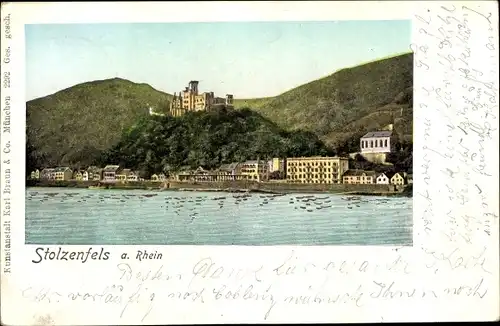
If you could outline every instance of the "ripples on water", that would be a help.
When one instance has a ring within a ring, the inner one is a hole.
[[[359,197],[349,200],[344,196],[329,194],[295,194],[285,195],[202,192],[194,192],[127,190],[102,190],[50,188],[28,188],[26,192],[26,244],[101,245],[166,245],[170,244],[203,245],[412,245],[412,198],[391,197]]]

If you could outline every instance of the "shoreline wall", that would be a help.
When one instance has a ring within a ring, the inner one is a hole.
[[[196,183],[176,182],[170,182],[169,189],[195,189],[199,188],[216,189],[247,189],[251,191],[276,192],[329,192],[348,193],[352,192],[375,193],[398,193],[404,189],[398,189],[393,185],[383,185],[369,184],[363,185],[341,184],[299,184],[272,182],[259,182],[261,183],[244,181],[229,181],[227,182],[200,182]]]
[[[245,191],[287,193],[293,192],[297,193],[318,192],[348,193],[361,194],[392,194],[411,193],[411,186],[378,185],[376,184],[354,185],[350,184],[296,184],[281,182],[267,182],[239,181],[211,182],[180,182],[176,181],[160,182],[143,181],[139,182],[115,183],[104,183],[96,181],[77,181],[27,180],[26,187],[54,187],[85,188],[101,185],[109,189],[117,189],[180,190],[188,190],[195,191],[199,190],[214,191]]]
[[[122,183],[105,183],[101,181],[80,181],[72,180],[66,181],[44,180],[26,180],[26,187],[56,187],[79,188],[87,188],[91,186],[95,187],[100,185],[109,189],[146,189],[155,188],[159,189],[162,188],[162,183],[158,182],[142,181]]]

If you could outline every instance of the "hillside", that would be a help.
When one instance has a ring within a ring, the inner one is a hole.
[[[146,84],[139,84],[123,79],[116,78],[106,80],[89,82],[77,85],[48,96],[26,102],[27,108],[27,152],[29,164],[36,167],[65,164],[72,165],[80,163],[86,165],[98,157],[102,151],[115,144],[121,137],[124,128],[129,128],[138,118],[149,115],[147,107],[151,106],[163,111],[168,105],[171,95],[160,92]]]
[[[260,113],[267,118],[277,123],[282,127],[291,130],[298,129],[312,131],[330,146],[340,150],[344,149],[349,150],[347,142],[352,142],[354,138],[357,144],[360,136],[367,131],[381,128],[389,124],[394,123],[394,130],[401,140],[412,141],[413,118],[413,54],[409,53],[372,62],[355,67],[342,69],[326,77],[295,88],[278,96],[259,99],[241,99],[235,100],[236,108],[248,107]]]
[[[154,116],[142,118],[132,127],[125,132],[120,142],[104,153],[94,164],[101,165],[114,163],[138,170],[145,177],[159,171],[176,171],[187,165],[194,169],[200,166],[209,169],[216,168],[225,163],[240,162],[251,159],[268,159],[274,157],[323,155],[332,154],[314,134],[302,131],[286,132],[270,121],[264,118],[259,114],[248,109],[238,110],[219,109],[214,111],[204,112],[190,112],[178,118]]]
[[[340,70],[329,76],[298,87],[275,97],[257,99],[235,100],[236,112],[225,112],[226,117],[219,115],[214,117],[210,114],[196,118],[191,115],[177,119],[169,118],[160,126],[150,122],[138,126],[139,121],[157,121],[149,117],[148,110],[150,106],[161,112],[167,109],[172,96],[157,90],[146,84],[139,84],[119,78],[83,83],[44,97],[27,102],[27,172],[33,167],[68,165],[73,167],[86,166],[103,158],[103,152],[111,159],[123,160],[129,164],[139,164],[141,159],[158,164],[151,156],[171,155],[178,158],[169,161],[168,165],[186,164],[212,166],[230,159],[254,158],[258,154],[300,155],[325,150],[319,139],[328,146],[331,153],[346,153],[359,150],[359,138],[367,131],[381,128],[391,124],[403,143],[412,141],[413,117],[413,54],[406,54]],[[135,131],[143,130],[146,136],[154,134],[171,145],[168,150],[159,143],[155,145],[165,151],[150,151],[148,158],[140,156],[148,151],[137,148],[138,144],[150,144],[136,134],[135,138],[129,138],[132,126]],[[137,149],[136,161],[129,161],[116,151],[119,147],[126,154],[129,146]],[[168,135],[187,132],[188,142]],[[214,151],[215,156],[203,157],[203,149]],[[181,156],[175,156],[173,148],[177,148]],[[199,134],[201,138],[193,138],[192,134]],[[152,131],[163,130],[164,135]],[[253,111],[242,110],[246,107]]]

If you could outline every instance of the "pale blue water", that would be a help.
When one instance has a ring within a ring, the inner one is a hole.
[[[126,190],[99,190],[56,188],[28,188],[26,192],[26,244],[63,245],[166,245],[170,244],[201,245],[412,245],[412,198],[362,197],[356,200],[346,200],[345,196],[326,194],[297,194],[278,196],[263,194],[249,194],[233,193]]]

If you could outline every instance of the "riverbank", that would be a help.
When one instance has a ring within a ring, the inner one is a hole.
[[[188,191],[231,191],[258,192],[282,194],[289,193],[330,193],[350,195],[396,196],[412,196],[412,185],[403,186],[372,184],[357,185],[351,184],[306,184],[279,182],[263,182],[241,181],[227,181],[225,182],[201,182],[197,183],[177,182],[169,182],[169,189]]]
[[[242,192],[247,193],[251,192],[277,194],[298,193],[330,193],[346,195],[381,196],[401,196],[412,197],[412,185],[402,186],[369,184],[363,185],[341,184],[294,184],[282,182],[264,182],[242,181],[212,182],[177,182],[173,181],[167,182],[155,182],[147,181],[120,183],[104,183],[97,181],[75,181],[27,180],[26,187],[51,187],[84,188],[95,187],[101,189],[112,189],[131,190],[135,189],[163,191],[167,191],[171,190],[180,191],[217,192]]]
[[[97,181],[78,181],[74,180],[66,181],[44,180],[26,180],[26,187],[50,187],[73,188],[87,188],[92,187],[106,189],[131,189],[129,190],[139,189],[150,190],[155,189],[159,190],[162,189],[162,183],[157,182],[143,181],[139,182],[115,183],[105,183]]]

